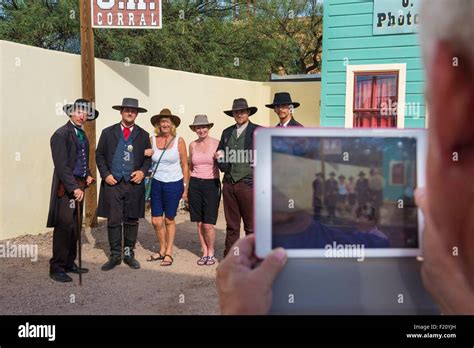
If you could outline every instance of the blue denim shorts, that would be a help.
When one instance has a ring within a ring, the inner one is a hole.
[[[181,198],[184,191],[183,179],[175,182],[163,182],[153,179],[151,186],[151,211],[153,217],[161,217],[164,213],[167,218],[173,218],[176,216],[179,203]]]

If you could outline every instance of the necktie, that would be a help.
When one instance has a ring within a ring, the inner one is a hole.
[[[85,137],[85,134],[83,130],[77,127],[76,128],[77,132],[76,133],[77,137],[79,138],[80,142],[83,142]]]
[[[130,130],[131,129],[127,127],[123,127],[123,134],[125,141],[127,141],[129,137],[131,132]]]

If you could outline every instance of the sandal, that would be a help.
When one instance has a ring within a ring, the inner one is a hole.
[[[215,256],[209,256],[208,258],[207,256],[207,260],[205,264],[205,265],[209,266],[213,265],[217,262],[217,258],[216,260]]]
[[[162,261],[161,260],[160,266],[171,266],[173,264],[174,260],[171,255],[165,254]],[[168,257],[172,260],[170,261],[166,261],[165,258]]]
[[[145,260],[149,262],[164,260],[164,256],[160,255],[162,254],[158,252],[159,257],[155,257],[154,254],[152,254]]]
[[[205,256],[201,257],[201,258],[197,260],[197,264],[200,266],[202,266],[206,265],[208,258],[207,256]]]

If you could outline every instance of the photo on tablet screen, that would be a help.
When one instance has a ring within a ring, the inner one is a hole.
[[[365,248],[415,249],[419,247],[418,220],[417,210],[414,200],[414,190],[416,186],[417,143],[416,138],[406,137],[324,137],[271,136],[272,154],[272,247],[283,247],[287,249],[324,249],[338,245],[361,245]]]

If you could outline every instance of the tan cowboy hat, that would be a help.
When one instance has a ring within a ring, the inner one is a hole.
[[[165,108],[161,110],[159,114],[152,116],[150,120],[152,125],[155,127],[158,122],[163,118],[170,118],[176,128],[180,125],[181,121],[181,119],[177,116],[172,114],[171,110],[166,108]]]
[[[214,123],[209,122],[207,116],[208,115],[196,115],[194,119],[194,120],[193,124],[189,125],[192,131],[195,131],[195,127],[198,126],[208,126],[209,130],[210,129],[213,127]]]

